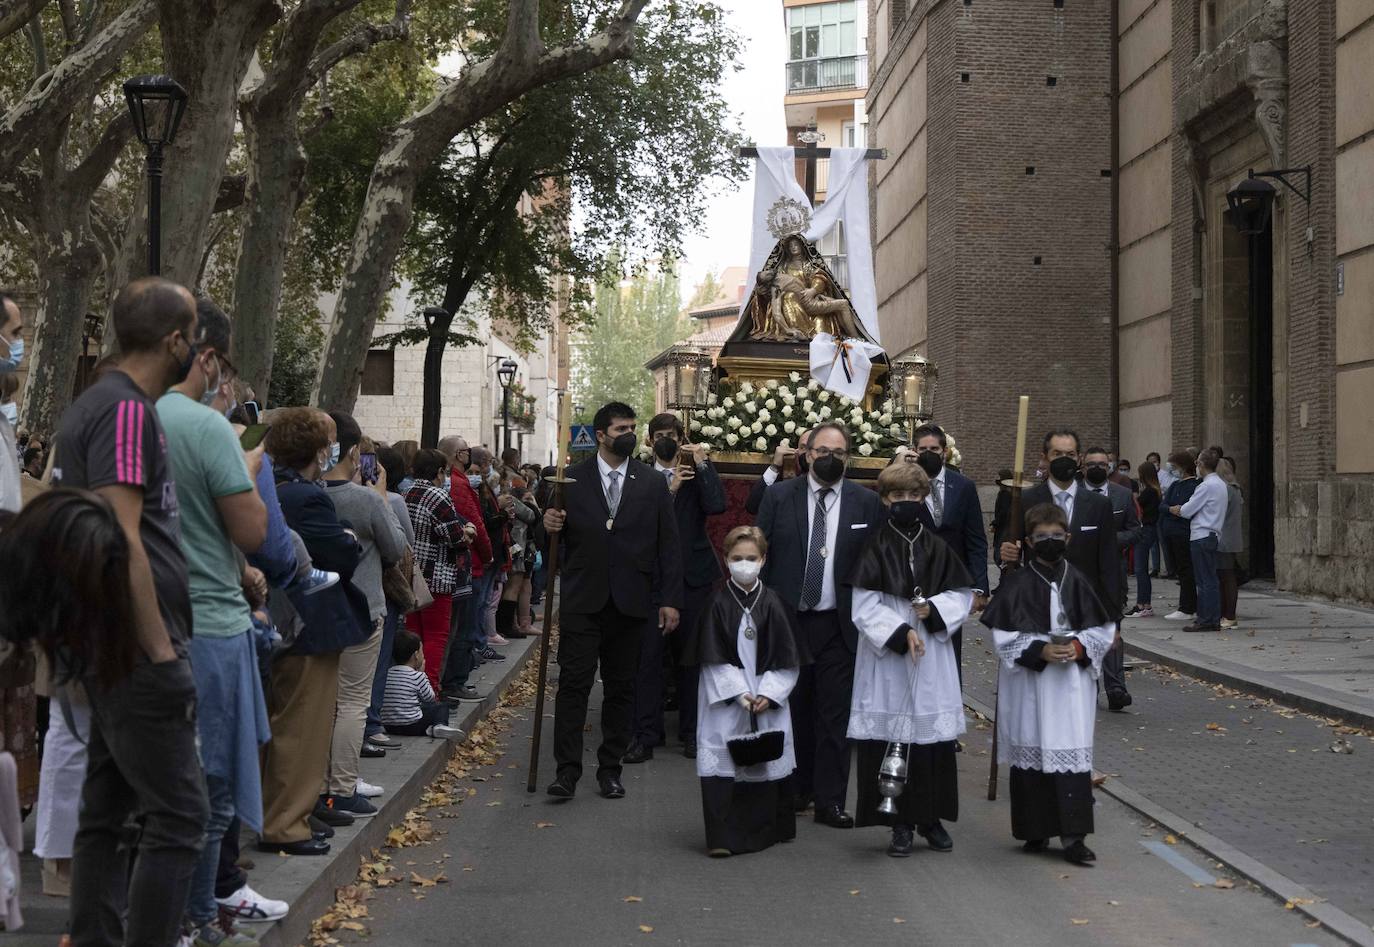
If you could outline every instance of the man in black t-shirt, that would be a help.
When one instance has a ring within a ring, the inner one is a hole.
[[[186,562],[181,551],[176,498],[165,439],[155,411],[155,399],[186,376],[196,353],[196,308],[190,292],[175,283],[152,276],[127,285],[115,300],[112,320],[120,351],[118,367],[102,375],[64,414],[59,429],[54,479],[58,486],[91,489],[110,502],[130,544],[129,579],[133,595],[139,656],[134,672],[114,686],[104,687],[88,674],[84,681],[92,706],[88,764],[73,855],[71,933],[74,944],[144,943],[173,944],[178,939],[191,879],[203,841],[208,809],[203,776],[196,749],[195,687],[186,653],[192,625]],[[123,845],[124,824],[132,813],[142,820],[133,872]]]

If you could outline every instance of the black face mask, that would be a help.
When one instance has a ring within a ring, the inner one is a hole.
[[[932,478],[938,475],[943,465],[943,461],[940,455],[935,452],[928,451],[918,453],[917,458],[917,463],[928,476]]]
[[[893,502],[889,509],[889,517],[897,527],[904,530],[910,530],[916,527],[919,522],[919,511],[923,505],[922,501],[903,500]]]
[[[1099,486],[1107,481],[1108,475],[1107,470],[1099,467],[1090,467],[1085,470],[1084,476],[1087,482],[1094,486]]]
[[[676,455],[678,451],[678,447],[677,443],[673,438],[665,437],[660,437],[654,441],[653,449],[656,456],[659,460],[666,464],[670,462]]]
[[[833,455],[825,455],[820,457],[812,464],[812,468],[818,480],[826,484],[835,484],[843,475],[845,466],[843,461]]]
[[[1078,470],[1078,461],[1072,457],[1062,456],[1054,459],[1049,466],[1049,471],[1052,477],[1058,482],[1065,483],[1072,481]]]
[[[1056,563],[1065,555],[1067,541],[1059,539],[1043,539],[1035,543],[1033,547],[1038,558],[1049,563]]]
[[[612,452],[616,455],[623,458],[628,458],[633,454],[638,443],[637,435],[633,432],[626,432],[613,439],[609,445]]]
[[[177,367],[175,377],[172,383],[174,385],[179,385],[186,380],[198,354],[197,349],[194,345],[190,345],[188,353],[184,361],[180,362]]]

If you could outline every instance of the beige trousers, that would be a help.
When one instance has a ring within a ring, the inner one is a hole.
[[[340,654],[308,656],[294,655],[279,657],[273,662],[269,694],[269,713],[272,738],[266,748],[263,771],[264,823],[262,841],[276,843],[310,840],[312,834],[308,819],[318,800],[321,784],[329,764],[329,724],[335,711]]]
[[[328,793],[346,797],[354,795],[358,776],[359,761],[364,735],[367,708],[370,704],[373,680],[377,669],[383,619],[378,619],[374,625],[374,633],[364,642],[344,650],[339,657],[337,696],[327,786]]]

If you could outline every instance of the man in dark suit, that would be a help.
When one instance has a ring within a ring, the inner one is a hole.
[[[775,450],[773,461],[752,486],[745,504],[745,509],[750,515],[757,516],[761,507],[764,494],[769,487],[783,480],[807,473],[807,465],[806,452],[811,431],[807,430],[800,434],[797,448],[779,447]],[[786,469],[788,458],[796,458],[796,473],[788,473]]]
[[[673,502],[663,477],[631,457],[637,445],[635,414],[630,406],[613,401],[597,411],[593,423],[598,445],[596,456],[566,470],[575,482],[564,485],[565,510],[548,510],[544,518],[546,531],[564,533],[561,593],[560,684],[555,706],[554,741],[557,776],[547,791],[554,798],[572,798],[582,771],[583,734],[588,702],[599,660],[604,693],[597,777],[601,794],[608,799],[624,797],[620,763],[630,742],[635,679],[641,639],[657,608],[657,629],[666,635],[677,629],[683,593],[682,557]]]
[[[667,639],[676,675],[678,699],[678,733],[686,758],[696,758],[698,667],[691,661],[684,663],[685,645],[692,640],[697,622],[711,596],[711,587],[721,575],[720,563],[706,531],[706,516],[726,512],[727,501],[719,475],[707,457],[704,448],[688,446],[682,422],[672,413],[661,413],[649,422],[648,439],[656,457],[652,470],[665,482],[673,501],[684,568],[684,601],[679,629]],[[645,626],[635,690],[634,738],[622,761],[626,763],[640,763],[652,758],[654,747],[666,743],[664,720],[664,635],[656,628]],[[692,453],[692,462],[678,464],[684,449]]]
[[[858,634],[851,617],[851,589],[845,583],[854,562],[872,532],[882,527],[885,517],[878,494],[843,478],[852,442],[846,428],[831,421],[814,428],[807,452],[809,473],[766,489],[757,522],[770,544],[762,580],[797,611],[797,630],[814,663],[802,668],[799,681],[790,698],[797,762],[796,778],[799,809],[814,795],[816,822],[838,828],[852,828],[854,818],[844,810],[849,777],[850,749],[847,736]]]
[[[976,611],[986,604],[988,585],[988,546],[977,487],[972,480],[945,465],[948,441],[945,433],[938,425],[928,424],[914,430],[914,454],[906,453],[903,458],[917,462],[930,478],[931,490],[925,502],[934,524],[936,533],[966,566],[973,580]],[[962,671],[962,628],[951,636],[961,677]]]
[[[1044,462],[1049,470],[1045,482],[1023,489],[1022,505],[1025,510],[1042,503],[1054,503],[1066,511],[1070,524],[1070,537],[1065,557],[1088,579],[1111,619],[1119,625],[1123,610],[1122,576],[1115,518],[1110,500],[1090,490],[1077,479],[1080,461],[1080,443],[1077,433],[1068,429],[1057,429],[1047,434],[1043,441]],[[1109,709],[1120,710],[1131,703],[1131,697],[1125,688],[1124,677],[1106,687]],[[1003,563],[1015,563],[1021,559],[1020,544],[1007,540],[1005,534],[999,538]]]
[[[1112,506],[1119,552],[1118,562],[1121,573],[1120,601],[1123,612],[1127,604],[1128,584],[1127,558],[1129,551],[1140,539],[1141,525],[1134,495],[1130,489],[1110,479],[1113,462],[1110,454],[1101,447],[1091,447],[1083,457],[1084,485],[1088,490],[1107,497]],[[1105,656],[1103,666],[1103,684],[1108,694],[1126,694],[1127,704],[1129,700],[1124,677],[1124,645],[1119,637],[1112,650]]]

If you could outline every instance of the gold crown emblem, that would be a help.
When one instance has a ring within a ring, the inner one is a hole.
[[[767,214],[766,220],[768,229],[775,239],[781,239],[787,236],[806,233],[811,221],[811,210],[797,200],[787,197],[782,197],[772,205]]]

